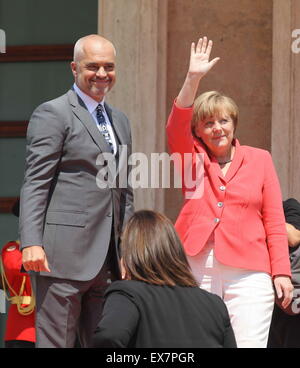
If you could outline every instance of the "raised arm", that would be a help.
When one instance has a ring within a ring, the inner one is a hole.
[[[216,58],[210,61],[209,60],[213,43],[207,40],[207,36],[199,39],[196,47],[194,41],[191,46],[190,59],[189,68],[185,80],[170,114],[167,123],[167,133],[169,149],[173,153],[177,152],[182,154],[192,152],[194,148],[193,136],[191,132],[192,106],[194,102],[199,84],[202,77],[217,63],[220,58]]]
[[[212,48],[213,43],[210,39],[208,42],[207,37],[199,38],[197,45],[193,42],[191,46],[190,59],[189,67],[187,75],[181,90],[177,98],[176,102],[178,106],[183,108],[192,106],[194,102],[199,84],[202,77],[217,63],[220,58],[218,57],[210,61],[209,60]]]

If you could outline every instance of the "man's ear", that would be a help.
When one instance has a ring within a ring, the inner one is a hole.
[[[77,65],[75,61],[72,61],[70,64],[71,69],[72,73],[74,76],[75,78],[77,75]]]

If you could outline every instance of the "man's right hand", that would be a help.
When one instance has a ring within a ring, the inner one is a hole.
[[[40,272],[40,271],[51,272],[49,268],[47,258],[44,250],[42,246],[36,245],[38,246],[31,246],[27,247],[22,250],[22,262],[25,270],[27,271],[31,271]]]

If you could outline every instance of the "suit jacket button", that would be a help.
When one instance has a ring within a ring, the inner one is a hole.
[[[215,223],[219,223],[220,221],[220,219],[219,218],[215,218],[214,221]]]
[[[112,213],[110,211],[107,215],[107,217],[111,217],[112,215]]]

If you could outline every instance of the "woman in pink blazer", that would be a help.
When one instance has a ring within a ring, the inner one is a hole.
[[[238,347],[266,347],[274,302],[273,283],[278,297],[282,299],[282,303],[285,308],[291,301],[293,287],[290,280],[290,268],[287,239],[280,187],[271,156],[267,151],[247,146],[241,146],[234,136],[238,120],[238,108],[232,99],[214,91],[202,94],[195,100],[197,90],[201,79],[217,62],[219,57],[209,61],[213,42],[204,37],[199,39],[197,46],[192,42],[189,69],[180,93],[174,103],[167,125],[168,142],[172,153],[179,153],[186,167],[186,153],[192,153],[192,169],[196,171],[197,158],[203,163],[202,168],[198,173],[200,180],[194,189],[195,196],[191,195],[191,189],[183,184],[184,204],[176,223],[176,228],[184,245],[193,273],[201,287],[222,297],[228,308]]]

